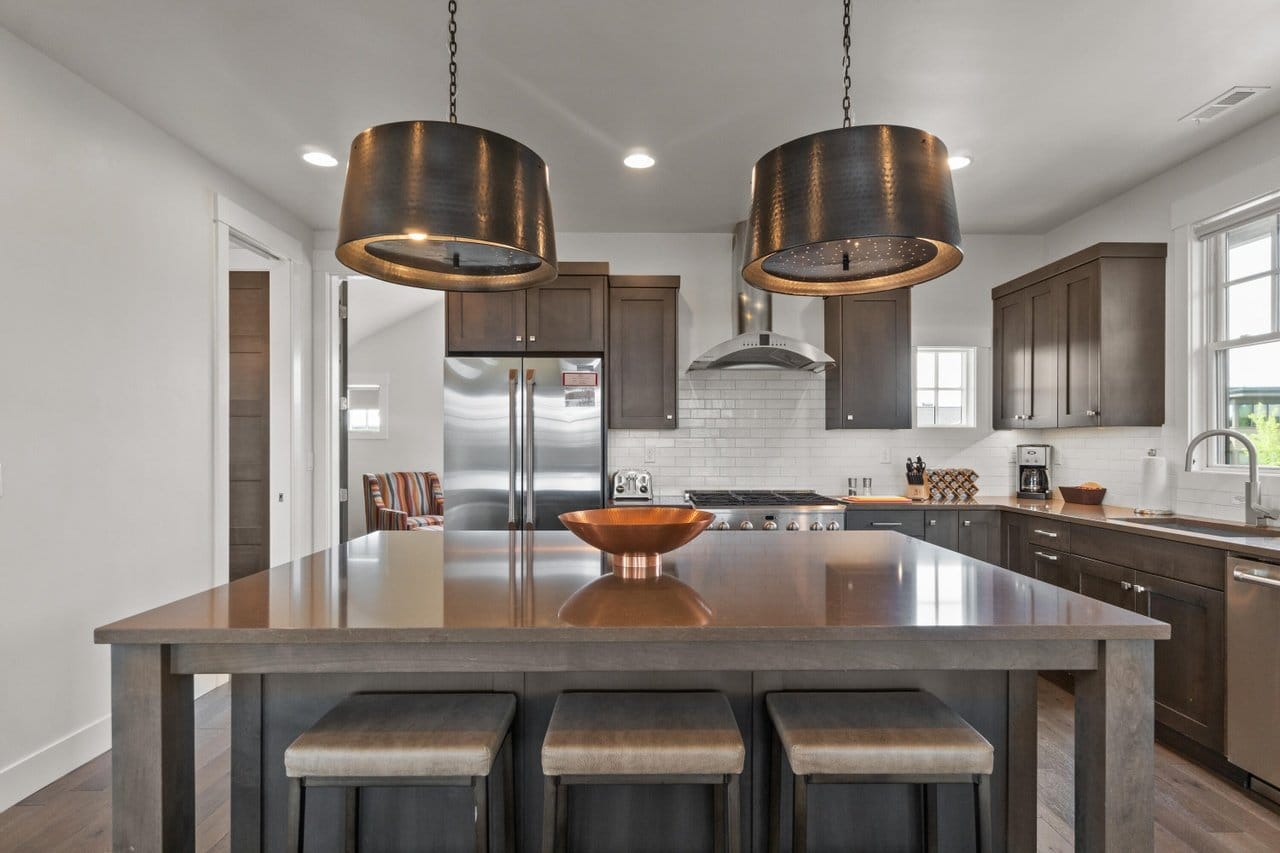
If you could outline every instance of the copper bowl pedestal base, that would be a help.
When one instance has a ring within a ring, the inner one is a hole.
[[[629,580],[648,579],[656,578],[662,575],[662,555],[651,553],[627,553],[625,554],[611,554],[610,558],[613,571],[618,577]]]

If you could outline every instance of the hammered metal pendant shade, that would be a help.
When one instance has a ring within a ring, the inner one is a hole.
[[[761,289],[786,294],[823,296],[873,292],[912,286],[951,271],[962,261],[960,234],[946,146],[937,138],[922,130],[894,125],[860,125],[821,132],[790,141],[760,158],[753,171],[744,280]]]
[[[458,291],[503,291],[520,289],[556,279],[557,261],[546,164],[535,152],[509,137],[476,127],[441,121],[409,121],[374,126],[357,135],[352,144],[340,216],[337,257],[346,267],[382,280],[431,289]]]

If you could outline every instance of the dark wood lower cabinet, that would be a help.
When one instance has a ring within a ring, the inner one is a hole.
[[[924,540],[931,543],[950,550],[957,550],[958,541],[959,513],[947,510],[934,510],[925,512]]]
[[[1119,607],[1132,610],[1136,609],[1136,594],[1134,590],[1135,570],[1079,556],[1075,556],[1073,560],[1079,579],[1080,593]]]
[[[1001,513],[997,510],[965,510],[954,513],[958,518],[956,545],[955,550],[970,557],[999,565],[1001,561]]]
[[[1142,572],[1135,572],[1136,609],[1143,614],[1171,625],[1171,639],[1155,643],[1155,684],[1156,720],[1206,746],[1219,752],[1224,751],[1225,681],[1225,595],[1219,591]]]
[[[1069,554],[1042,547],[1033,547],[1030,554],[1035,578],[1059,587],[1076,592],[1079,592],[1079,577]]]

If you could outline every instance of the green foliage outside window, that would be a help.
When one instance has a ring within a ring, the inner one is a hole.
[[[1260,465],[1269,466],[1280,466],[1280,419],[1273,415],[1262,415],[1256,413],[1248,415],[1255,432],[1252,439],[1257,449]]]

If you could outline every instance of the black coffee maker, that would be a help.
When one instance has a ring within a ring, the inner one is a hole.
[[[1048,500],[1052,493],[1052,487],[1050,483],[1049,470],[1051,462],[1051,448],[1046,445],[1018,445],[1017,450],[1018,471],[1016,496],[1021,499],[1033,499]]]

